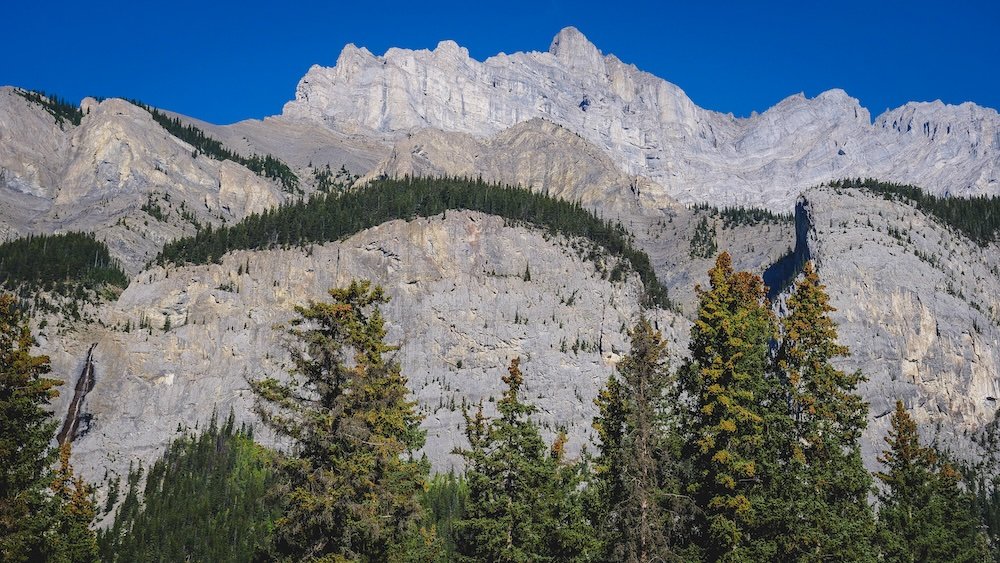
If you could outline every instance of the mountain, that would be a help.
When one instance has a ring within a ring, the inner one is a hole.
[[[89,97],[82,102],[80,125],[57,121],[43,105],[30,101],[16,88],[0,88],[0,222],[0,237],[77,230],[97,233],[130,273],[135,274],[167,241],[196,231],[196,225],[233,221],[280,204],[286,197],[279,186],[234,161],[196,156],[196,148],[165,131],[146,110],[124,100],[114,99],[99,102]]]
[[[461,441],[460,406],[497,396],[502,368],[512,356],[522,356],[527,388],[548,431],[565,425],[574,452],[587,443],[595,393],[626,346],[622,332],[639,312],[642,287],[637,275],[613,281],[586,259],[591,243],[481,213],[462,211],[385,223],[333,242],[297,247],[234,251],[207,265],[148,265],[164,243],[292,202],[323,187],[324,169],[346,171],[337,181],[364,183],[385,176],[462,176],[521,186],[575,202],[602,218],[620,223],[649,260],[677,308],[648,312],[667,336],[675,359],[683,356],[697,293],[716,252],[729,250],[737,267],[766,275],[780,311],[785,287],[800,260],[813,258],[836,307],[841,339],[854,353],[842,366],[868,375],[863,391],[872,411],[864,441],[866,462],[873,467],[894,399],[904,398],[925,431],[971,456],[978,448],[971,438],[992,418],[1000,392],[1000,250],[995,242],[976,241],[905,199],[887,199],[871,190],[821,185],[835,179],[870,176],[917,185],[934,194],[1000,194],[1000,118],[995,110],[968,104],[912,103],[874,118],[843,90],[789,98],[760,115],[742,119],[699,108],[678,87],[602,53],[572,27],[558,33],[548,53],[501,54],[479,63],[453,42],[444,41],[433,51],[390,50],[380,57],[349,44],[333,68],[312,67],[281,115],[222,126],[117,99],[82,101],[78,121],[60,119],[47,104],[14,87],[0,88],[0,237],[79,230],[96,233],[132,277],[126,291],[87,305],[80,321],[38,310],[36,333],[65,384],[55,412],[66,414],[77,376],[92,360],[95,385],[82,402],[83,430],[74,447],[75,462],[89,479],[100,479],[106,469],[123,474],[134,459],[150,461],[184,425],[233,409],[240,420],[254,420],[246,377],[285,370],[287,358],[276,326],[292,318],[292,308],[351,278],[364,277],[385,285],[393,300],[386,310],[391,340],[402,345],[400,361],[427,419],[428,454],[438,469],[455,462],[448,452]],[[247,166],[252,155],[273,157],[297,176],[302,194]],[[232,158],[207,153],[191,130],[218,141]],[[757,206],[779,213],[719,209],[691,204]]]
[[[548,52],[500,54],[481,62],[471,59],[467,50],[450,41],[442,41],[434,51],[389,49],[382,57],[348,44],[333,67],[313,66],[297,85],[295,100],[285,105],[282,116],[324,125],[331,130],[399,139],[424,128],[488,137],[520,123],[540,117],[559,124],[606,151],[626,174],[649,177],[663,194],[685,203],[740,204],[789,211],[800,191],[829,180],[847,177],[872,177],[919,185],[935,193],[963,194],[1000,193],[1000,117],[995,110],[970,104],[910,103],[875,118],[842,90],[831,90],[809,100],[801,94],[791,96],[762,114],[743,119],[699,108],[680,88],[601,52],[574,28],[565,28],[553,40]]]

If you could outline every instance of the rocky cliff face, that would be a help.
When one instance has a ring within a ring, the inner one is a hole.
[[[0,93],[0,215],[0,236],[20,235],[34,232],[91,231],[107,242],[114,256],[121,259],[129,273],[134,273],[170,239],[195,232],[194,221],[204,224],[235,220],[277,205],[284,199],[279,187],[234,162],[193,156],[194,148],[167,133],[145,110],[123,100],[111,99],[101,102],[86,98],[82,106],[85,115],[78,127],[66,122],[60,125],[42,107],[25,99],[12,88],[1,88]],[[163,216],[142,210],[158,207]]]
[[[399,138],[420,129],[429,128],[486,137],[530,119],[543,118],[558,123],[606,151],[626,174],[646,176],[665,194],[683,202],[755,205],[789,212],[800,191],[828,180],[849,177],[874,177],[920,185],[939,194],[1000,193],[1000,116],[993,110],[972,105],[908,104],[875,119],[844,91],[832,90],[811,99],[796,94],[761,114],[743,120],[697,107],[678,87],[601,52],[574,28],[566,28],[555,37],[548,52],[501,54],[481,62],[470,59],[467,50],[450,41],[441,42],[434,51],[391,49],[381,57],[353,45],[345,47],[334,68],[313,66],[298,85],[295,100],[285,105],[283,116],[318,123],[339,131]]]
[[[881,451],[895,399],[903,399],[928,436],[936,436],[965,456],[977,451],[969,438],[993,417],[1000,405],[1000,272],[1000,249],[994,244],[982,247],[905,204],[888,201],[860,190],[821,188],[805,193],[800,210],[800,219],[806,227],[806,245],[830,294],[841,341],[850,346],[853,356],[843,364],[849,369],[860,369],[869,379],[861,391],[870,404],[870,425],[864,440],[865,458],[872,467],[876,453]]]
[[[49,329],[40,342],[43,350],[54,350],[54,370],[66,378],[68,392],[92,343],[97,380],[82,409],[92,416],[90,430],[73,444],[77,463],[89,478],[100,479],[106,467],[121,474],[132,459],[152,460],[179,428],[233,409],[239,418],[253,420],[246,378],[283,373],[287,357],[278,325],[290,319],[294,305],[325,297],[326,289],[363,277],[385,285],[393,300],[384,310],[390,327],[389,340],[402,346],[398,357],[426,419],[427,453],[437,469],[446,468],[456,460],[449,453],[464,440],[461,407],[483,401],[489,413],[503,386],[500,377],[511,357],[522,357],[527,397],[540,407],[539,419],[550,436],[558,425],[568,428],[571,451],[577,451],[588,440],[596,393],[628,346],[624,332],[637,319],[641,289],[637,276],[614,284],[602,278],[591,262],[583,261],[589,242],[544,236],[541,231],[505,225],[504,219],[468,212],[450,212],[444,217],[387,223],[337,243],[303,249],[231,253],[218,265],[144,270],[115,303],[106,304],[99,314],[107,327],[94,324],[73,330]],[[686,347],[687,322],[670,312],[652,310],[649,314],[678,351]],[[63,413],[72,393],[65,393],[56,411]]]

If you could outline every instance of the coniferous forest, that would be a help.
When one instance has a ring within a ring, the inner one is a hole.
[[[633,245],[629,234],[620,224],[602,220],[580,205],[522,188],[460,178],[406,178],[380,180],[342,194],[315,194],[308,199],[250,216],[236,224],[219,228],[205,227],[194,236],[168,242],[154,261],[159,264],[204,264],[219,260],[228,251],[242,249],[265,249],[336,241],[391,220],[436,216],[451,210],[471,210],[499,216],[514,222],[530,224],[545,229],[550,233],[588,239],[613,256],[625,259],[607,273],[612,281],[618,281],[629,267],[640,276],[645,287],[647,303],[666,308],[672,307],[666,288],[658,280],[647,255]],[[595,259],[601,257],[594,251],[588,258]]]
[[[272,453],[254,443],[252,430],[211,420],[203,431],[186,432],[151,468],[134,468],[124,484],[114,481],[106,506],[94,507],[87,484],[75,478],[65,449],[58,470],[50,441],[54,428],[43,408],[54,392],[45,357],[30,355],[33,343],[24,318],[8,296],[0,300],[0,411],[5,417],[0,426],[0,551],[5,561],[248,561],[936,561],[979,562],[997,559],[997,483],[982,469],[957,463],[924,441],[903,402],[897,402],[874,476],[862,465],[859,440],[867,422],[867,407],[856,391],[865,374],[837,369],[837,360],[850,352],[839,343],[825,288],[811,263],[806,264],[779,317],[770,307],[760,276],[735,270],[724,252],[709,272],[710,286],[698,290],[699,305],[686,361],[670,365],[663,336],[642,316],[634,321],[628,349],[596,398],[595,441],[581,456],[568,456],[564,434],[544,438],[524,386],[536,374],[518,358],[497,357],[496,370],[505,390],[489,415],[481,403],[465,409],[464,473],[433,476],[419,451],[425,437],[380,309],[389,300],[382,288],[362,280],[329,291],[329,300],[301,305],[287,331],[291,361],[284,376],[249,377],[261,421],[291,447]],[[117,514],[113,525],[96,534],[86,526],[96,514]]]
[[[93,290],[105,284],[121,288],[128,287],[129,279],[116,260],[112,259],[105,243],[97,240],[92,233],[71,232],[64,234],[48,235],[44,234],[32,235],[0,243],[0,286],[8,290],[23,289],[28,292],[49,291],[65,293],[78,287]]]
[[[863,179],[847,179],[830,183],[833,188],[853,188],[867,191],[893,201],[899,200],[909,202],[919,210],[933,217],[942,223],[957,230],[970,239],[983,246],[1000,238],[1000,197],[994,196],[951,197],[947,196],[941,197],[930,194],[917,187],[886,182],[874,179]]]

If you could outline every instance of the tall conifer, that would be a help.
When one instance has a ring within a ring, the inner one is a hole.
[[[289,483],[286,513],[275,523],[275,558],[291,560],[308,559],[382,561],[398,557],[407,539],[415,534],[420,512],[418,494],[423,488],[428,468],[411,456],[423,443],[420,420],[398,364],[389,354],[396,348],[385,343],[386,327],[378,306],[388,301],[381,287],[362,281],[329,291],[333,300],[296,308],[298,316],[289,332],[295,341],[290,349],[294,366],[286,381],[271,377],[251,382],[263,421],[279,434],[295,441],[294,455],[282,466]]]
[[[686,423],[687,453],[694,470],[688,488],[699,509],[700,524],[695,531],[704,557],[711,561],[744,561],[773,559],[776,549],[769,531],[761,528],[761,506],[768,488],[768,467],[778,456],[773,439],[768,439],[767,430],[784,415],[784,406],[769,401],[776,381],[771,377],[769,347],[775,335],[775,320],[766,303],[765,288],[760,277],[746,272],[734,272],[728,253],[722,253],[709,273],[710,289],[698,289],[700,303],[690,342],[691,358],[681,371],[681,384],[692,405]]]
[[[600,441],[595,466],[596,523],[600,526],[606,560],[641,562],[677,559],[678,536],[686,522],[683,516],[690,507],[680,490],[677,467],[679,454],[675,411],[670,394],[674,381],[667,364],[666,343],[659,332],[655,331],[646,318],[641,318],[631,332],[631,350],[617,365],[618,377],[612,376],[595,401],[599,411],[593,423]]]
[[[774,490],[774,495],[782,499],[777,510],[783,518],[782,558],[804,561],[818,561],[830,559],[857,561],[872,560],[871,540],[874,529],[874,516],[867,502],[871,487],[871,477],[862,464],[859,440],[866,425],[867,406],[856,392],[862,378],[860,372],[845,372],[834,367],[831,361],[848,355],[848,349],[837,342],[837,329],[830,316],[834,310],[811,262],[806,262],[804,275],[787,301],[788,313],[781,321],[782,337],[776,361],[788,384],[793,428],[785,455],[788,459]]]
[[[879,458],[886,470],[876,475],[883,485],[879,500],[877,539],[883,561],[904,563],[923,562],[947,562],[964,563],[987,562],[992,559],[971,495],[961,489],[959,475],[949,464],[941,462],[934,448],[921,445],[916,425],[901,401],[897,401],[891,420],[891,429],[885,440],[887,448]]]
[[[529,418],[536,408],[520,400],[523,379],[518,358],[514,358],[503,381],[508,386],[497,405],[499,417],[491,421],[484,415],[481,403],[474,414],[466,413],[466,435],[470,444],[468,449],[458,451],[467,462],[466,476],[469,494],[464,517],[455,525],[457,549],[463,560],[507,562],[568,561],[588,560],[594,558],[595,540],[582,513],[582,496],[579,485],[579,468],[563,463],[562,438],[558,438],[551,451],[546,447],[537,427]]]
[[[47,541],[58,507],[52,500],[48,490],[52,482],[51,465],[55,458],[56,449],[50,445],[57,425],[45,408],[58,393],[56,388],[62,382],[44,376],[50,372],[48,356],[32,356],[31,349],[35,344],[26,318],[11,295],[3,293],[0,297],[0,560],[12,562],[43,560],[51,555],[51,546]]]

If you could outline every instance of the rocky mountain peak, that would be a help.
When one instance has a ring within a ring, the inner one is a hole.
[[[579,70],[593,70],[603,68],[604,60],[600,50],[591,42],[575,27],[570,26],[562,29],[553,39],[549,48],[549,52],[570,69]]]

